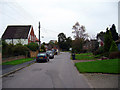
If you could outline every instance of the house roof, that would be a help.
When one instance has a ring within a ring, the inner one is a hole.
[[[31,26],[32,25],[14,25],[12,26],[7,26],[7,27],[3,35],[2,34],[2,39],[27,39]]]
[[[105,32],[101,32],[97,34],[97,39],[99,39],[103,41],[104,43],[104,38]]]
[[[120,43],[120,39],[119,38],[116,42],[115,40],[116,43]]]

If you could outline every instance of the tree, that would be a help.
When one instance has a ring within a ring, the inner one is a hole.
[[[106,32],[104,38],[105,39],[104,42],[104,50],[105,52],[109,52],[113,39],[112,40],[112,35],[110,29],[109,31],[107,27]]]
[[[101,32],[97,34],[97,39],[100,38],[104,38],[105,32],[101,31]]]
[[[78,52],[76,53],[82,52],[83,48],[83,44],[86,39],[88,38],[88,34],[84,32],[87,30],[85,30],[85,26],[79,24],[79,22],[76,22],[75,25],[74,24],[72,29],[75,30],[71,33],[75,33],[74,37],[75,39],[72,43],[72,47],[73,51]]]
[[[112,42],[109,52],[113,52],[118,51],[118,48],[115,42],[116,41],[112,41]]]
[[[41,47],[40,52],[45,52],[46,50],[44,44],[42,44]]]
[[[58,43],[59,47],[63,50],[65,50],[66,46],[65,41],[66,43],[66,35],[64,33],[60,33],[59,35],[58,33]]]
[[[43,42],[43,45],[45,45],[45,42]]]
[[[78,38],[74,40],[73,39],[72,46],[72,52],[78,53],[82,52],[83,48],[83,40],[79,38]]]
[[[61,49],[64,50],[68,51],[69,49],[72,45],[72,38],[70,37],[65,37],[67,36],[63,33],[60,33],[58,36],[58,44]]]
[[[72,29],[75,30],[71,33],[75,33],[74,38],[76,38],[87,39],[88,38],[88,34],[84,32],[87,30],[85,30],[85,26],[79,24],[79,22],[76,22],[75,25],[74,24]]]
[[[65,42],[66,39],[66,35],[64,33],[60,33],[58,36],[58,42]]]
[[[34,51],[38,50],[38,46],[39,47],[37,43],[28,43],[30,44],[26,45],[30,50]]]
[[[118,40],[118,33],[116,31],[116,25],[115,27],[114,23],[110,29],[112,36],[114,41]]]
[[[66,38],[66,50],[69,51],[69,50],[72,46],[72,39],[73,38],[70,37]]]

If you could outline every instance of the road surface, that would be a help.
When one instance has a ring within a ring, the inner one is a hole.
[[[70,59],[70,53],[66,52],[62,52],[60,55],[56,55],[54,59],[50,59],[50,61],[46,63],[36,63],[19,71],[6,77],[4,77],[2,82],[3,88],[90,88],[90,87],[84,76],[78,72],[76,68],[75,68],[73,63]]]

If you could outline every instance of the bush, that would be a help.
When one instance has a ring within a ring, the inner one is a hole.
[[[26,45],[31,51],[35,51],[38,50],[39,47],[37,43],[28,43],[30,44]]]
[[[41,47],[40,52],[45,52],[46,50],[44,44],[42,44]]]
[[[14,45],[12,44],[8,44],[4,41],[2,41],[2,57],[5,58],[3,57],[8,57],[13,56],[13,49]]]
[[[102,46],[100,47],[95,51],[92,53],[95,55],[103,54],[104,52],[104,47]]]
[[[15,56],[22,55],[27,55],[29,51],[30,50],[26,47],[22,45],[17,45],[13,48],[13,52]]]
[[[102,56],[109,57],[109,52],[105,52],[101,54]]]
[[[113,40],[109,51],[110,52],[114,52],[118,51],[118,48],[115,42]]]
[[[120,51],[116,51],[118,52],[111,52],[109,56],[110,59],[120,58]]]

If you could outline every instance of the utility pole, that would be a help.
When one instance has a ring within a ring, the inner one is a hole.
[[[39,24],[39,28],[38,26],[39,30],[39,53],[40,51],[41,44],[40,39],[40,21]]]

